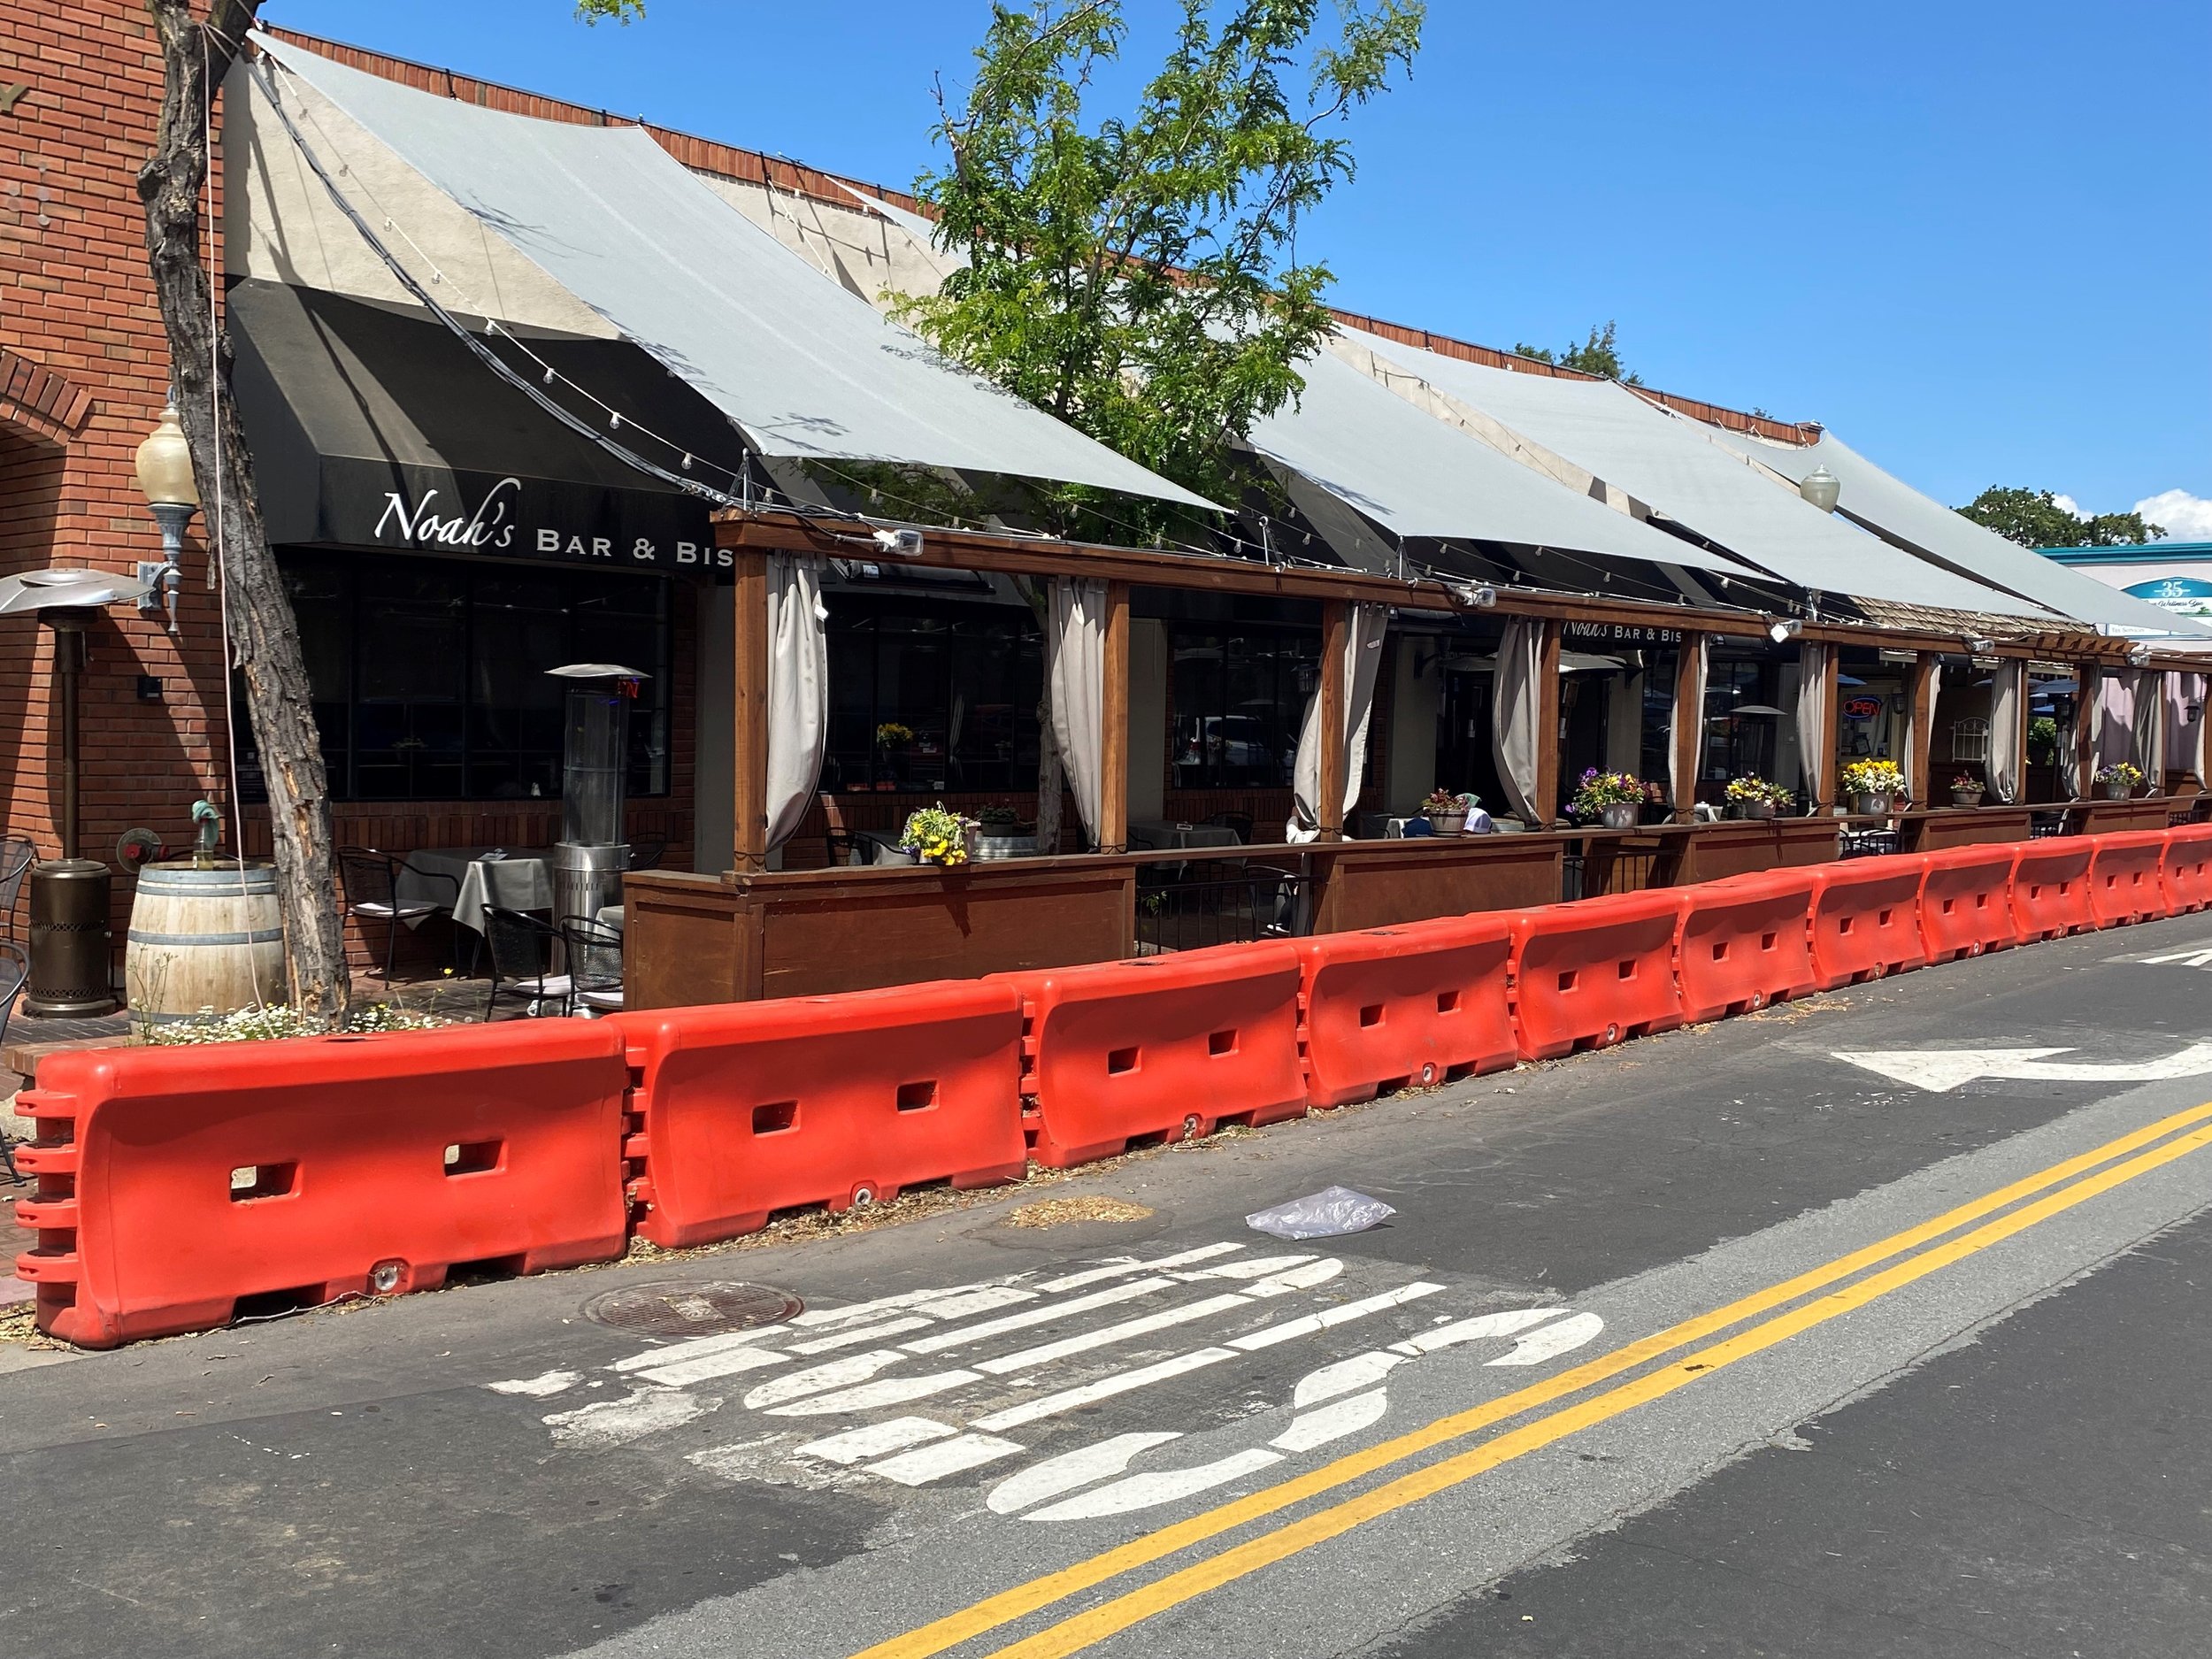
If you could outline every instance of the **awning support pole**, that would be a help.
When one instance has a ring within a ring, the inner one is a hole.
[[[739,874],[758,873],[767,868],[768,680],[770,663],[767,557],[758,552],[738,550],[733,589],[733,871]]]
[[[1118,853],[1127,851],[1130,680],[1129,583],[1110,580],[1106,587],[1101,710],[1101,764],[1098,847],[1101,851]]]
[[[1344,798],[1348,780],[1346,722],[1348,699],[1347,657],[1350,636],[1350,607],[1346,602],[1333,600],[1323,602],[1318,718],[1320,749],[1318,762],[1317,839],[1323,842],[1344,840]]]

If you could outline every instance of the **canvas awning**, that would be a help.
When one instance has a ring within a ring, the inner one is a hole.
[[[701,572],[727,557],[713,549],[709,503],[633,469],[557,420],[489,373],[464,343],[434,320],[356,299],[268,281],[234,283],[226,296],[238,406],[257,459],[257,477],[266,529],[273,543],[380,548],[592,564],[596,568]],[[709,462],[736,465],[740,441],[722,414],[629,342],[615,340],[534,341],[534,349],[580,380],[645,410],[656,425]],[[511,343],[493,337],[489,348],[511,354]]]
[[[1357,331],[1346,335],[1384,364],[1591,474],[1650,509],[1799,588],[1960,611],[2032,615],[2036,606],[1942,568],[1832,518],[1755,472],[1741,455],[1712,440],[1706,427],[1670,414],[1614,382],[1559,378],[1489,367]]]
[[[763,455],[802,459],[884,462],[1051,480],[1204,507],[1210,504],[957,366],[783,248],[678,163],[640,127],[577,125],[495,111],[366,74],[257,33],[253,39],[291,80],[279,81],[288,109],[319,96],[728,416]],[[320,157],[335,175],[348,157],[334,153]]]
[[[1716,427],[1719,441],[1779,473],[1793,485],[1822,465],[1841,484],[1835,511],[1875,534],[1928,558],[2025,596],[2042,606],[2083,623],[2137,638],[2201,637],[2207,631],[2183,618],[2010,541],[1914,489],[1825,433],[1812,445],[1786,445]]]
[[[1357,512],[1399,537],[1480,540],[1747,575],[1744,566],[1658,530],[1540,475],[1421,411],[1325,350],[1299,365],[1305,385],[1301,397],[1256,426],[1248,440],[1253,449],[1303,476]]]

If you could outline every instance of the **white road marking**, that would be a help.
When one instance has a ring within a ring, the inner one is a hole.
[[[1029,1369],[1057,1360],[1202,1318],[1246,1305],[1246,1296],[1232,1294],[1212,1297],[1008,1355],[978,1362],[975,1369],[994,1375],[1003,1375]]]
[[[1017,1443],[987,1435],[970,1433],[870,1465],[867,1471],[913,1487],[1025,1450]]]
[[[489,1391],[500,1394],[534,1397],[545,1397],[559,1394],[581,1379],[581,1373],[574,1371],[557,1370],[549,1371],[534,1378],[505,1380],[484,1385]]]
[[[1122,1514],[1187,1497],[1227,1483],[1283,1461],[1281,1454],[1262,1448],[1250,1448],[1210,1463],[1188,1469],[1132,1476],[1027,1516],[1031,1521],[1056,1521],[1094,1518]]]
[[[756,1347],[729,1348],[674,1363],[654,1367],[636,1372],[641,1379],[670,1386],[679,1386],[782,1363],[787,1356],[783,1353]]]
[[[817,1416],[869,1410],[927,1398],[981,1379],[979,1371],[955,1370],[913,1378],[885,1379],[770,1409],[770,1414],[783,1417]]]
[[[1010,1514],[1079,1486],[1120,1473],[1138,1453],[1182,1437],[1178,1432],[1129,1432],[1045,1460],[997,1484],[986,1502],[994,1513]]]
[[[759,1345],[764,1339],[788,1334],[782,1326],[765,1326],[657,1346],[613,1362],[611,1369],[622,1373],[671,1364],[734,1348]]]
[[[2137,958],[2140,965],[2157,965],[2179,964],[2196,969],[2212,968],[2212,948],[2193,948],[2180,952]]]
[[[1002,1285],[916,1305],[916,1311],[933,1320],[943,1321],[964,1318],[1002,1307],[1036,1300],[1039,1292],[1016,1285]]]
[[[1302,1378],[1294,1388],[1292,1405],[1299,1410],[1378,1383],[1407,1358],[1403,1355],[1371,1350],[1319,1368]]]
[[[1110,1306],[1174,1287],[1174,1281],[1164,1278],[1149,1278],[1118,1286],[1069,1301],[1051,1302],[999,1318],[935,1334],[902,1345],[912,1354],[933,1353],[998,1334],[1053,1322],[1100,1307]]]
[[[1423,1355],[1474,1340],[1511,1334],[1562,1316],[1570,1310],[1558,1305],[1498,1311],[1436,1326],[1392,1346],[1394,1351],[1410,1356]]]
[[[791,1325],[806,1328],[846,1324],[893,1312],[902,1312],[918,1305],[942,1300],[958,1294],[996,1287],[1007,1282],[1007,1276],[995,1279],[905,1293],[841,1308],[805,1310],[788,1321]]]
[[[1279,1256],[1225,1263],[1180,1273],[1179,1277],[1186,1280],[1215,1279],[1245,1280],[1260,1279],[1316,1261],[1317,1256],[1309,1254]]]
[[[2169,1080],[2212,1072],[2212,1042],[2199,1042],[2161,1059],[2101,1064],[2084,1062],[2052,1062],[2047,1056],[2075,1051],[2062,1048],[2037,1048],[1938,1050],[1834,1051],[1833,1058],[1932,1092],[1944,1092],[1982,1077],[2018,1080],[2112,1083]]]
[[[1315,1288],[1340,1276],[1345,1265],[1340,1259],[1328,1258],[1260,1280],[1248,1286],[1247,1294],[1256,1298],[1271,1298],[1300,1290]]]
[[[557,1445],[581,1449],[606,1449],[690,1422],[720,1403],[703,1402],[691,1394],[657,1389],[638,1390],[624,1399],[603,1401],[543,1417]]]
[[[1247,1247],[1238,1242],[1225,1242],[1201,1247],[1152,1260],[1125,1258],[1103,1265],[1043,1282],[1037,1288],[1047,1293],[1056,1293],[1133,1273],[1162,1271],[1240,1251]]]
[[[955,1426],[924,1417],[906,1417],[865,1426],[797,1447],[796,1453],[849,1465],[863,1462],[928,1441],[955,1435],[958,1432]]]
[[[1443,1286],[1425,1281],[1417,1282],[1315,1314],[1296,1317],[1231,1340],[1231,1346],[1247,1352],[1256,1351],[1286,1340],[1315,1333],[1370,1314],[1404,1304],[1445,1289]]]
[[[789,1345],[793,1355],[812,1355],[859,1345],[930,1326],[933,1322],[931,1318],[916,1315],[864,1326]]]
[[[1238,1356],[1232,1348],[1209,1347],[1048,1395],[973,1420],[975,1428],[995,1430],[1010,1429],[1124,1394]]]
[[[1486,1362],[1489,1366],[1532,1366],[1555,1357],[1593,1340],[1603,1328],[1603,1320],[1595,1313],[1579,1312],[1519,1338],[1510,1353]]]
[[[835,1360],[774,1379],[754,1387],[745,1397],[744,1403],[749,1409],[764,1409],[800,1397],[863,1382],[892,1365],[902,1363],[907,1356],[896,1349],[879,1349]]]
[[[1387,1409],[1386,1391],[1379,1388],[1332,1403],[1297,1417],[1287,1429],[1269,1442],[1271,1447],[1288,1453],[1303,1453],[1371,1426],[1383,1417]]]

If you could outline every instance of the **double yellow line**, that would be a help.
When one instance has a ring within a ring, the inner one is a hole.
[[[2212,1142],[2212,1102],[2155,1122],[1877,1242],[1514,1393],[1451,1416],[979,1601],[954,1614],[867,1648],[855,1659],[928,1659],[1129,1572],[1538,1408],[1591,1388],[1775,1309],[1801,1304],[1598,1394],[1231,1547],[994,1651],[989,1659],[1059,1659],[1213,1589],[1679,1388],[1934,1272]],[[1963,1233],[1959,1230],[2002,1210],[2009,1212]],[[1883,1271],[1855,1277],[1901,1256]]]

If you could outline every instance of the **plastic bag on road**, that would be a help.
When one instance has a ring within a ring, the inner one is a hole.
[[[1289,1241],[1355,1233],[1373,1227],[1396,1213],[1393,1206],[1340,1186],[1331,1186],[1325,1190],[1247,1216],[1247,1225],[1256,1230]]]

